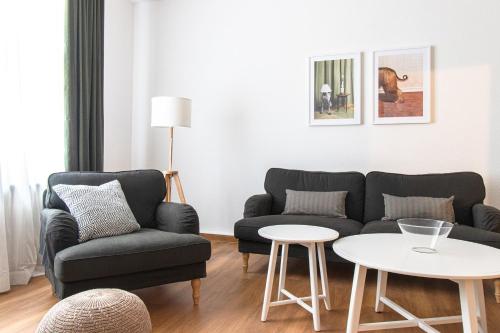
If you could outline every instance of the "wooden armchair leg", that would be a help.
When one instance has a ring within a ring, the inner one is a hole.
[[[248,270],[249,254],[250,253],[242,253],[243,266],[242,264],[243,272],[245,272],[245,274]]]
[[[192,281],[191,279],[192,292],[192,296],[194,305],[198,305],[199,304],[200,294],[201,280],[199,279],[193,279]]]
[[[496,302],[499,303],[500,303],[500,279],[496,279],[494,282],[495,288],[495,294]]]

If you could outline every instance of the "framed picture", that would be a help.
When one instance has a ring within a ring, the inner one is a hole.
[[[374,111],[373,120],[374,124],[428,123],[431,121],[430,99],[431,89],[430,85],[431,57],[430,47],[374,52]]]
[[[361,86],[360,53],[312,57],[309,60],[309,125],[349,125],[361,123],[361,106],[360,102]]]

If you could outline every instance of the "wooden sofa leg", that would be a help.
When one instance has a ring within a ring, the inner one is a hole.
[[[496,279],[494,282],[495,288],[495,294],[496,302],[499,303],[500,303],[500,279]]]
[[[192,281],[191,279],[192,292],[192,296],[194,305],[198,305],[199,304],[200,294],[201,280],[199,279],[193,279]]]
[[[245,274],[248,270],[249,254],[250,253],[242,253],[243,266],[242,264],[243,271]]]

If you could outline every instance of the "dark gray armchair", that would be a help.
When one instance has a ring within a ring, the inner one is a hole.
[[[166,192],[164,179],[161,172],[154,170],[141,170],[110,173],[80,172],[55,173],[49,177],[47,190],[44,197],[44,208],[41,215],[41,251],[47,276],[52,284],[54,292],[60,299],[82,291],[95,288],[117,288],[130,290],[175,282],[191,280],[193,291],[193,300],[196,305],[199,299],[200,278],[206,277],[206,261],[210,258],[211,252],[210,242],[199,236],[199,224],[197,212],[189,205],[185,204],[162,202]],[[95,239],[82,243],[78,243],[78,226],[65,204],[51,188],[58,184],[75,184],[100,185],[115,179],[119,180],[130,207],[141,227],[139,231],[129,234]]]

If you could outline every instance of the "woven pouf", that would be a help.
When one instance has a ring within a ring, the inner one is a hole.
[[[37,329],[36,333],[83,333],[106,332],[146,333],[152,331],[150,316],[145,305],[140,298],[133,294],[120,289],[95,289],[79,293],[62,300],[51,308],[45,315],[41,321]]]

